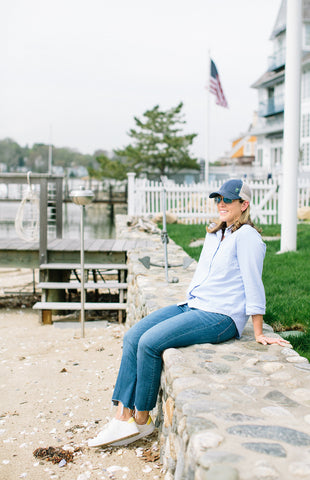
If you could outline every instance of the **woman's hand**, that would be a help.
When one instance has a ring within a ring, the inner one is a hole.
[[[290,342],[287,341],[282,338],[267,337],[262,333],[263,329],[263,316],[259,314],[255,314],[257,315],[252,315],[253,326],[254,328],[254,333],[256,341],[264,345],[273,344],[277,344],[281,346],[287,346],[287,345],[291,346]]]
[[[264,345],[271,344],[277,344],[281,346],[290,345],[291,345],[290,342],[282,338],[267,337],[263,334],[256,336],[256,342],[260,343]]]

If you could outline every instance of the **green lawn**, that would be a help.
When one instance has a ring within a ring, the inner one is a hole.
[[[298,224],[297,243],[297,252],[278,254],[280,247],[280,239],[274,240],[265,240],[267,247],[263,273],[263,280],[265,288],[267,301],[265,321],[273,327],[276,332],[295,330],[303,331],[304,335],[296,337],[292,335],[288,338],[294,347],[301,355],[306,356],[310,361],[310,276],[309,272],[310,260],[310,224]],[[198,260],[202,247],[189,247],[193,241],[204,238],[206,231],[206,225],[191,225],[173,224],[167,226],[168,235],[187,252],[189,256]],[[278,237],[282,231],[280,225],[262,225],[262,236],[271,237]]]

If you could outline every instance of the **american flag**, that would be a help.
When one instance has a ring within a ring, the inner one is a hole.
[[[216,97],[216,104],[228,108],[228,104],[223,91],[216,66],[212,59],[211,58],[210,72],[209,91],[215,95]]]

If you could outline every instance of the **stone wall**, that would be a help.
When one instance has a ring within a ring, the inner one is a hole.
[[[159,308],[176,303],[185,298],[185,292],[195,270],[196,262],[193,262],[186,270],[182,267],[168,268],[168,277],[169,283],[166,282],[165,268],[152,266],[148,269],[138,260],[149,255],[151,263],[158,265],[164,265],[164,247],[159,233],[145,233],[142,229],[141,223],[133,227],[127,227],[127,216],[123,215],[116,215],[116,235],[118,239],[126,238],[131,240],[134,239],[139,239],[139,248],[127,252],[128,275],[127,279],[128,287],[128,303],[126,324],[130,327],[146,315]],[[182,249],[171,240],[169,240],[168,247],[168,263],[172,265],[183,265],[183,259],[188,256]],[[145,245],[141,247],[141,239],[145,239]],[[177,278],[178,283],[171,283]]]
[[[161,459],[166,471],[165,480],[175,479],[180,480],[293,480],[310,478],[310,366],[308,361],[297,354],[293,349],[256,344],[250,321],[241,339],[217,345],[206,344],[177,349],[166,350],[163,355],[164,365],[158,406],[154,414],[160,433]],[[117,238],[145,238],[145,249],[128,251],[128,308],[127,325],[132,325],[145,315],[161,307],[184,299],[185,292],[196,266],[195,262],[186,270],[181,267],[169,269],[169,280],[177,276],[179,283],[166,283],[164,268],[151,266],[148,271],[138,259],[148,255],[154,264],[163,264],[164,250],[160,235],[147,233],[126,225],[127,216],[117,216]],[[168,259],[170,264],[181,264],[186,254],[170,240],[168,247]],[[276,335],[268,325],[264,325],[264,331],[270,335]]]

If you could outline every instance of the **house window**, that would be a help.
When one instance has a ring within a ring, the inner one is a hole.
[[[310,135],[310,113],[308,113],[302,115],[302,137],[309,137]]]
[[[184,180],[185,184],[188,185],[195,183],[194,175],[190,174],[186,174]]]
[[[301,162],[302,166],[310,166],[310,143],[308,142],[304,142],[302,145],[302,155]]]
[[[306,70],[302,75],[302,86],[301,84],[302,90],[302,99],[309,99],[310,97],[310,70]]]
[[[246,142],[244,146],[244,155],[247,156],[251,156],[252,152],[251,151],[251,146],[250,142]]]
[[[256,163],[258,166],[262,166],[263,164],[263,150],[262,148],[258,148],[257,150],[257,154]]]
[[[304,46],[308,49],[310,49],[310,23],[306,23],[304,26]]]
[[[281,165],[282,163],[282,147],[273,147],[275,148],[271,148],[271,161],[272,167],[277,167]]]

